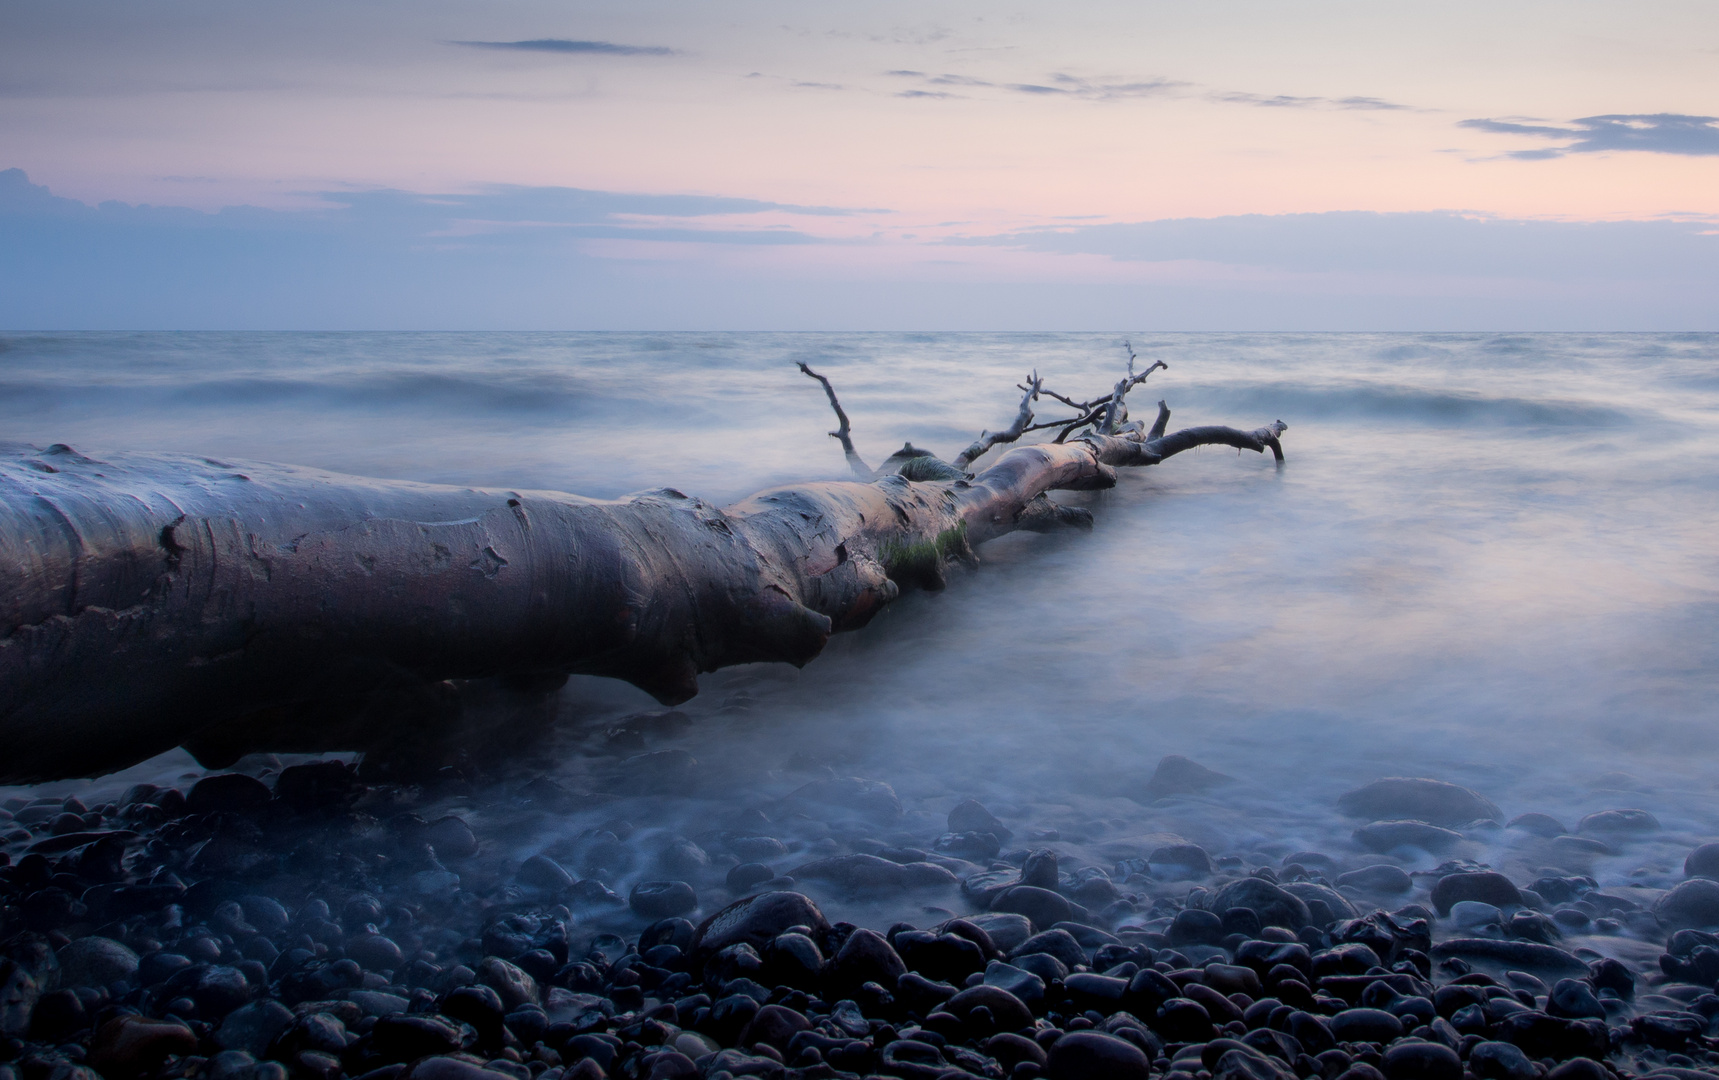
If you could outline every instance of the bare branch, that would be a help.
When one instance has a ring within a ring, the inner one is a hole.
[[[838,430],[828,433],[831,437],[839,440],[850,468],[859,480],[868,481],[874,479],[875,473],[858,454],[851,439],[851,425],[848,417],[841,406],[831,383],[826,377],[814,371],[805,362],[798,362],[798,368],[805,374],[821,383],[839,423]]]
[[[1148,440],[1158,439],[1164,436],[1171,413],[1165,401],[1161,398],[1158,403],[1159,407],[1159,414],[1153,426],[1147,436]]]
[[[964,469],[994,446],[1017,441],[1032,422],[1031,402],[1037,398],[1041,391],[1043,379],[1034,371],[1025,385],[1020,388],[1025,391],[1016,418],[1009,428],[996,432],[986,431],[956,457],[952,463],[956,468]]]
[[[1269,447],[1279,463],[1285,459],[1278,438],[1288,427],[1283,421],[1279,420],[1251,432],[1220,426],[1207,426],[1185,429],[1169,435],[1151,439],[1144,444],[1159,460],[1198,446],[1216,444],[1262,452]]]

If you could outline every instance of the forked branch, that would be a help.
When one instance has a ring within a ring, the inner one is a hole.
[[[1016,442],[1028,428],[1033,419],[1031,404],[1038,397],[1042,387],[1043,380],[1035,370],[1021,388],[1025,391],[1016,417],[1008,428],[997,432],[983,431],[979,437],[956,457],[952,463],[956,468],[964,470],[994,446]]]
[[[821,384],[838,419],[838,429],[827,434],[839,440],[850,468],[858,479],[870,482],[876,475],[856,451],[851,436],[851,424],[839,401],[831,383],[825,376],[814,371],[804,362],[798,362],[798,368],[806,375],[815,379]]]

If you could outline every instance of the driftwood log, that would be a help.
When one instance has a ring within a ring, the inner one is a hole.
[[[1163,402],[1153,426],[1127,421],[1125,395],[1161,364],[1138,374],[1130,372],[1107,396],[1084,402],[1047,391],[1036,373],[1023,383],[1020,411],[1007,429],[983,435],[949,464],[909,445],[873,471],[854,449],[849,421],[827,379],[803,366],[826,390],[855,480],[783,486],[721,508],[667,488],[607,501],[548,491],[502,491],[365,479],[298,467],[135,452],[92,459],[66,447],[0,446],[0,781],[14,783],[105,774],[184,743],[214,765],[247,749],[360,749],[364,738],[338,718],[374,714],[378,696],[426,702],[449,680],[500,679],[540,693],[574,672],[622,678],[670,705],[694,696],[699,673],[760,660],[805,665],[834,633],[861,628],[905,587],[942,588],[950,560],[972,560],[975,547],[1013,530],[1091,524],[1088,512],[1050,502],[1046,492],[1111,487],[1118,467],[1151,465],[1191,447],[1216,444],[1281,454],[1281,421],[1251,432],[1204,426],[1167,434]],[[968,467],[993,448],[1054,428],[1052,441],[1013,446],[975,474]],[[1073,417],[1035,424],[1032,404],[1047,396],[1076,411]]]

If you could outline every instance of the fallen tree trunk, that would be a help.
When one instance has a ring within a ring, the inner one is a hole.
[[[755,661],[809,662],[835,633],[862,627],[904,587],[941,588],[947,562],[1008,531],[1090,522],[1085,512],[1051,504],[1045,492],[1110,487],[1117,467],[1149,465],[1195,445],[1220,444],[1280,454],[1281,422],[1250,432],[1210,427],[1165,434],[1166,408],[1152,429],[1121,423],[1123,383],[1088,433],[1068,441],[1017,446],[973,476],[908,446],[874,474],[854,450],[834,389],[821,380],[843,424],[837,435],[862,481],[809,483],[765,491],[723,509],[667,488],[612,501],[544,491],[498,491],[367,479],[287,466],[135,452],[96,460],[65,447],[0,447],[0,781],[12,783],[106,773],[211,733],[241,743],[283,709],[319,702],[359,702],[378,688],[500,676],[553,680],[575,671],[624,679],[671,705],[696,694],[698,673]],[[1029,406],[1042,382],[1034,375],[1015,425],[960,462],[1033,429]]]

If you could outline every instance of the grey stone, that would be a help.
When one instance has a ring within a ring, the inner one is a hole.
[[[1470,789],[1446,782],[1431,779],[1394,777],[1381,779],[1349,792],[1339,798],[1338,807],[1345,814],[1370,821],[1411,820],[1441,826],[1458,826],[1483,819],[1502,820],[1503,814],[1494,803]]]
[[[1377,821],[1354,831],[1354,839],[1362,846],[1372,851],[1384,853],[1407,847],[1419,849],[1435,854],[1445,853],[1463,840],[1460,833],[1419,820]]]
[[[1365,867],[1339,875],[1336,880],[1337,886],[1353,888],[1370,893],[1390,895],[1398,895],[1409,892],[1414,885],[1410,875],[1399,867],[1387,863]]]
[[[1306,903],[1300,898],[1282,888],[1263,879],[1251,877],[1228,883],[1209,899],[1208,909],[1221,915],[1232,908],[1248,908],[1257,913],[1263,926],[1279,926],[1293,931],[1309,924],[1310,916]]]
[[[265,998],[240,1007],[227,1015],[213,1036],[217,1044],[229,1051],[244,1051],[261,1058],[270,1045],[294,1020],[293,1012],[277,1000]]]
[[[1703,877],[1693,877],[1679,884],[1663,895],[1655,904],[1654,913],[1664,927],[1671,930],[1696,929],[1719,926],[1719,882]]]
[[[1234,782],[1234,778],[1210,769],[1180,755],[1170,755],[1161,759],[1144,791],[1148,799],[1158,799],[1180,794],[1199,794],[1217,787]]]
[[[1504,875],[1494,872],[1448,874],[1438,880],[1431,890],[1430,898],[1440,916],[1447,916],[1454,904],[1463,901],[1474,901],[1489,904],[1495,907],[1522,906],[1523,899],[1517,887]]]
[[[121,980],[130,981],[138,970],[139,958],[135,952],[120,942],[104,937],[90,936],[76,939],[57,952],[60,968],[60,985],[68,987],[80,986],[104,987]]]

